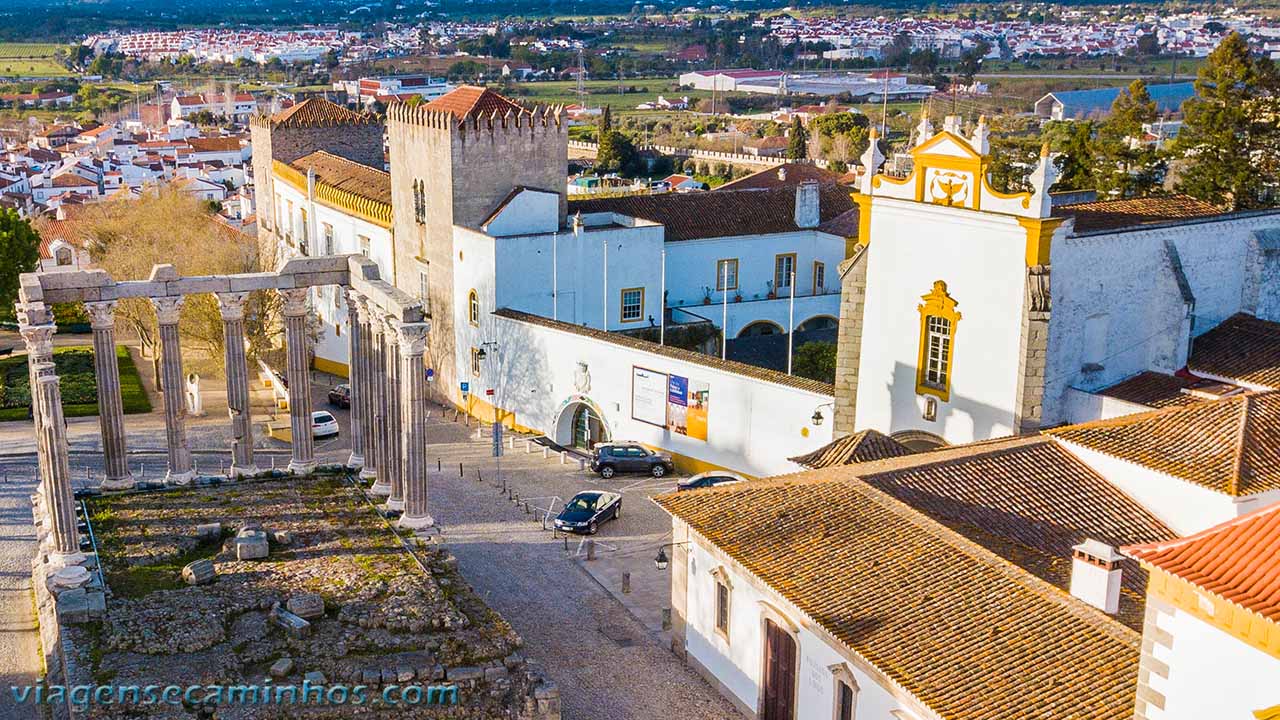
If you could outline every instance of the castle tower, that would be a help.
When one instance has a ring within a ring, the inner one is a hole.
[[[355,112],[321,98],[311,98],[270,116],[258,115],[251,120],[255,201],[259,221],[260,241],[274,248],[277,229],[277,206],[272,178],[274,162],[289,163],[311,153],[322,150],[380,170],[384,167],[383,143],[384,129],[381,120],[373,114]]]
[[[855,196],[860,212],[859,250],[841,267],[844,283],[836,384],[836,431],[846,433],[873,427],[917,448],[944,443],[953,444],[1037,430],[1043,404],[1050,307],[1049,283],[1050,247],[1065,218],[1052,217],[1048,189],[1057,177],[1046,151],[1031,178],[1033,193],[1000,194],[989,185],[986,126],[980,122],[972,137],[962,135],[958,119],[948,118],[945,129],[919,142],[912,151],[913,171],[904,179],[875,173],[883,160],[873,142],[863,160],[865,175]]]
[[[414,294],[427,293],[425,302],[432,319],[427,361],[438,373],[437,389],[457,400],[459,378],[455,378],[454,264],[467,262],[454,251],[454,226],[477,229],[517,186],[558,193],[560,222],[563,226],[566,210],[567,127],[560,108],[526,108],[486,88],[464,86],[423,105],[391,104],[387,112],[392,194],[396,285]]]

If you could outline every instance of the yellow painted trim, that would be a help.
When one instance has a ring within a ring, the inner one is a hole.
[[[811,281],[812,279],[812,294],[816,296],[819,292],[819,286],[825,293],[826,287],[826,266],[824,262],[816,260],[813,263]],[[822,280],[823,284],[820,287],[818,283],[819,268],[822,272]]]
[[[392,224],[392,206],[388,203],[379,202],[327,184],[317,179],[315,186],[315,198],[317,202],[327,206],[359,217],[381,227],[390,228]],[[307,192],[306,176],[296,169],[281,161],[273,160],[273,172],[276,178],[295,188],[305,196]]]
[[[1144,562],[1143,566],[1149,570],[1148,594],[1157,597],[1249,645],[1280,660],[1280,623],[1254,612],[1185,580]]]
[[[859,208],[859,221],[857,242],[865,246],[869,245],[870,240],[871,209],[873,196],[855,192],[850,195]],[[846,245],[846,259],[854,254],[855,249]]]
[[[996,190],[990,185],[988,175],[984,172],[981,178],[983,191],[995,198],[1006,200],[1021,200],[1022,208],[1029,209],[1032,195],[1030,192],[1010,193],[1004,193]]]
[[[969,140],[946,130],[939,130],[931,138],[910,151],[914,159],[925,156],[950,158],[960,160],[965,159],[949,155],[941,155],[930,152],[933,147],[942,143],[944,139],[952,141],[969,155],[969,160],[982,160],[983,156],[976,152],[972,147]]]
[[[620,296],[619,309],[619,322],[628,324],[644,321],[645,317],[645,287],[633,287],[631,288],[624,288],[619,291]],[[625,299],[626,292],[640,291],[640,314],[638,318],[628,319],[624,317]]]
[[[774,278],[774,291],[780,298],[782,295],[781,287],[783,287],[779,281],[778,272],[778,259],[790,256],[792,273],[798,274],[797,257],[797,253],[782,253],[775,255]],[[786,279],[788,283],[792,282],[792,278],[788,277]],[[790,287],[789,283],[786,287]]]
[[[480,308],[478,294],[474,288],[469,290],[467,302],[468,320],[472,326],[479,327]]]
[[[715,286],[717,292],[725,292],[738,289],[739,277],[739,258],[721,258],[716,260],[716,273]],[[721,263],[732,263],[733,273],[733,284],[728,287],[720,287],[724,274],[721,270]]]
[[[673,463],[676,467],[677,472],[689,475],[712,471],[730,472],[741,476],[749,480],[757,479],[757,476],[750,475],[729,467],[715,464],[696,458],[671,451],[661,447],[641,442],[640,444],[652,451],[664,453],[671,456]]]
[[[920,332],[916,387],[917,394],[933,395],[945,402],[949,400],[951,377],[955,359],[955,333],[961,315],[956,309],[957,303],[948,293],[946,283],[941,280],[937,280],[928,294],[921,296],[925,302],[918,306],[920,317]],[[941,388],[926,384],[928,350],[928,319],[932,316],[949,320],[949,330],[948,353],[943,385]]]
[[[317,356],[314,356],[312,365],[314,369],[318,371],[346,378],[350,377],[348,364],[335,361]]]
[[[1280,705],[1276,705],[1271,707],[1259,710],[1253,712],[1254,717],[1258,720],[1280,720]]]
[[[473,393],[469,393],[465,405],[461,409],[467,414],[483,422],[490,423],[494,422],[495,416],[495,405],[487,401]],[[503,426],[515,432],[541,436],[544,434],[539,430],[522,425],[518,422],[516,413],[503,408],[497,407],[497,417]]]
[[[480,361],[477,356],[478,356],[479,349],[473,346],[470,349],[471,373],[474,378],[480,378],[482,373],[481,372]]]
[[[1018,217],[1017,221],[1026,231],[1026,263],[1028,267],[1050,264],[1050,254],[1053,234],[1066,218],[1061,217],[1047,218],[1030,218]]]

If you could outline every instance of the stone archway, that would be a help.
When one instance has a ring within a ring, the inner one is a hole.
[[[891,438],[902,444],[913,452],[922,452],[945,447],[949,444],[940,436],[921,430],[906,430],[891,434]]]
[[[830,315],[824,315],[812,316],[796,326],[796,332],[804,332],[812,330],[832,330],[838,328],[838,319]]]
[[[564,402],[557,416],[554,431],[554,442],[563,447],[577,447],[588,450],[600,442],[606,442],[612,439],[612,431],[606,417],[598,405],[588,397],[576,394]]]
[[[785,334],[785,329],[780,325],[774,322],[766,320],[758,320],[750,323],[742,328],[737,334],[737,338],[754,337],[768,335],[781,335]]]

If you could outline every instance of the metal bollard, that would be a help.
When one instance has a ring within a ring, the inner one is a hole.
[[[549,457],[550,448],[547,446],[542,446],[544,460],[545,459]]]
[[[275,471],[276,467],[276,459],[274,455],[272,455],[271,458],[271,470]]]
[[[515,449],[515,440],[514,436],[508,436],[507,441],[507,445],[508,449]]]
[[[533,451],[532,448],[533,444],[531,440],[527,439],[525,441],[525,454],[529,454]]]
[[[661,609],[661,617],[662,627],[663,631],[671,629],[671,609],[666,607]]]
[[[567,553],[568,549],[568,536],[566,533],[563,537],[564,541],[564,549]]]
[[[437,471],[440,472],[442,468],[442,462],[441,458],[437,458]]]
[[[580,471],[585,471],[587,467],[587,462],[584,458],[579,458],[578,462]]]
[[[460,462],[458,465],[459,472],[459,476],[461,479],[464,475],[463,474],[463,464]]]
[[[586,541],[586,561],[593,561],[596,559],[595,546],[595,541],[589,537]]]
[[[530,514],[530,509],[528,503],[529,502],[524,502],[523,505],[523,509],[525,514]]]
[[[623,572],[622,575],[622,590],[621,590],[623,594],[629,594],[631,591],[631,576],[630,572]]]
[[[567,451],[560,451],[560,464],[565,465],[567,462],[567,455],[568,457]]]

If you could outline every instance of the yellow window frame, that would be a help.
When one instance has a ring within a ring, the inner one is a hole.
[[[717,292],[731,291],[739,289],[739,258],[722,258],[717,260],[716,265],[716,270],[715,287]],[[723,268],[727,266],[732,272],[732,284],[725,284],[725,273]]]
[[[620,323],[629,323],[640,322],[645,319],[645,287],[633,287],[620,289],[619,316]],[[634,293],[638,292],[640,296],[640,307],[639,316],[632,318],[627,318],[625,314],[626,304],[625,300],[627,293]]]
[[[949,401],[952,372],[955,364],[955,333],[961,315],[956,309],[958,302],[949,295],[946,283],[940,279],[933,283],[932,291],[920,297],[924,302],[918,306],[920,317],[920,330],[916,385],[917,394],[935,396],[944,402]],[[929,345],[929,335],[928,322],[930,317],[935,317],[948,321],[947,346],[947,359],[940,386],[927,382]]]

